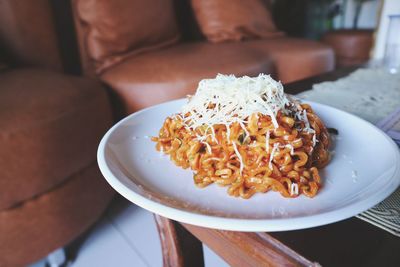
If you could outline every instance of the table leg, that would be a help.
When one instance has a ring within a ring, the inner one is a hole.
[[[203,251],[201,242],[177,222],[155,214],[154,215],[155,220],[159,234],[162,248],[163,260],[163,266],[166,267],[185,267],[183,266],[203,267],[204,265]]]

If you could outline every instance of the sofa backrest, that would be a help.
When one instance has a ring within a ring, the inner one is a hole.
[[[93,64],[97,73],[100,72],[106,68],[122,60],[126,57],[143,52],[161,48],[177,42],[180,38],[180,33],[177,24],[173,0],[73,0],[74,17],[79,38],[81,55],[83,60],[83,68],[85,73],[93,73]]]
[[[59,70],[63,70],[63,65],[57,37],[51,5],[49,0],[4,0],[0,2],[0,40],[2,53],[8,63],[14,66],[32,66],[49,68]]]
[[[196,41],[205,40],[205,37],[201,31],[197,21],[196,20],[193,9],[191,5],[191,0],[174,0],[174,3],[178,26],[182,36],[182,40],[187,41]],[[260,0],[266,7],[267,9],[271,10],[271,0]]]
[[[72,11],[79,48],[81,67],[84,75],[94,77],[101,71],[128,56],[169,45],[177,41],[201,41],[205,39],[197,23],[189,0],[72,0]],[[271,0],[261,0],[269,9]],[[146,32],[143,32],[143,25],[146,25]],[[153,20],[156,15],[157,19]]]

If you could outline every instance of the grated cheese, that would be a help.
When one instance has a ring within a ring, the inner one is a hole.
[[[215,124],[223,124],[229,127],[232,123],[237,122],[242,123],[247,122],[248,117],[254,113],[260,113],[264,115],[269,115],[275,128],[279,127],[276,117],[278,111],[283,110],[289,101],[284,93],[282,84],[272,79],[269,75],[261,74],[257,77],[251,77],[245,76],[237,78],[233,75],[224,75],[218,74],[215,79],[205,79],[200,82],[195,95],[191,97],[189,101],[182,109],[182,114],[190,114],[183,119],[187,126],[193,129],[200,126],[206,125],[210,127]],[[211,104],[214,108],[208,108]]]
[[[314,148],[315,146],[318,141],[316,138],[316,134],[315,131],[314,131],[312,139],[313,145]]]
[[[297,183],[292,183],[290,187],[290,194],[291,196],[296,195],[300,194],[299,193],[299,188]]]
[[[269,162],[269,167],[272,171],[273,166],[272,168],[272,161],[275,155],[275,152],[279,151],[279,145],[278,143],[274,143],[274,145],[270,155]]]

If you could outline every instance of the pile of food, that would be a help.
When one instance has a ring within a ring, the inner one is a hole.
[[[328,132],[324,124],[308,104],[303,104],[285,95],[282,84],[274,80],[268,75],[261,74],[257,77],[236,77],[232,75],[219,75],[214,79],[205,79],[200,82],[196,94],[190,97],[187,104],[183,106],[180,113],[167,118],[159,132],[159,136],[151,139],[157,143],[156,148],[169,156],[174,163],[183,168],[191,168],[194,172],[194,181],[197,186],[204,187],[212,183],[228,187],[228,194],[236,197],[249,198],[257,192],[264,193],[270,190],[279,192],[283,197],[296,197],[302,194],[314,198],[321,186],[321,180],[318,170],[329,162],[329,149],[330,140]]]

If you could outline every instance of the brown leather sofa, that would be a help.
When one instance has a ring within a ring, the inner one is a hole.
[[[49,253],[67,244],[91,226],[103,212],[114,194],[99,172],[95,158],[97,146],[100,138],[110,126],[112,122],[108,98],[100,83],[94,80],[62,74],[63,65],[59,51],[48,0],[19,0],[17,1],[0,1],[0,176],[0,267],[25,266],[44,257]],[[36,18],[33,22],[25,18],[30,17]]]
[[[113,1],[99,0],[73,0],[74,19],[79,42],[82,66],[85,75],[97,77],[111,88],[121,103],[124,115],[142,108],[165,101],[182,97],[195,91],[198,81],[204,78],[214,77],[218,73],[241,75],[256,75],[261,72],[270,74],[286,83],[329,71],[334,68],[334,55],[332,49],[320,42],[283,36],[262,40],[251,40],[239,42],[210,43],[201,35],[188,0],[117,0]]]

